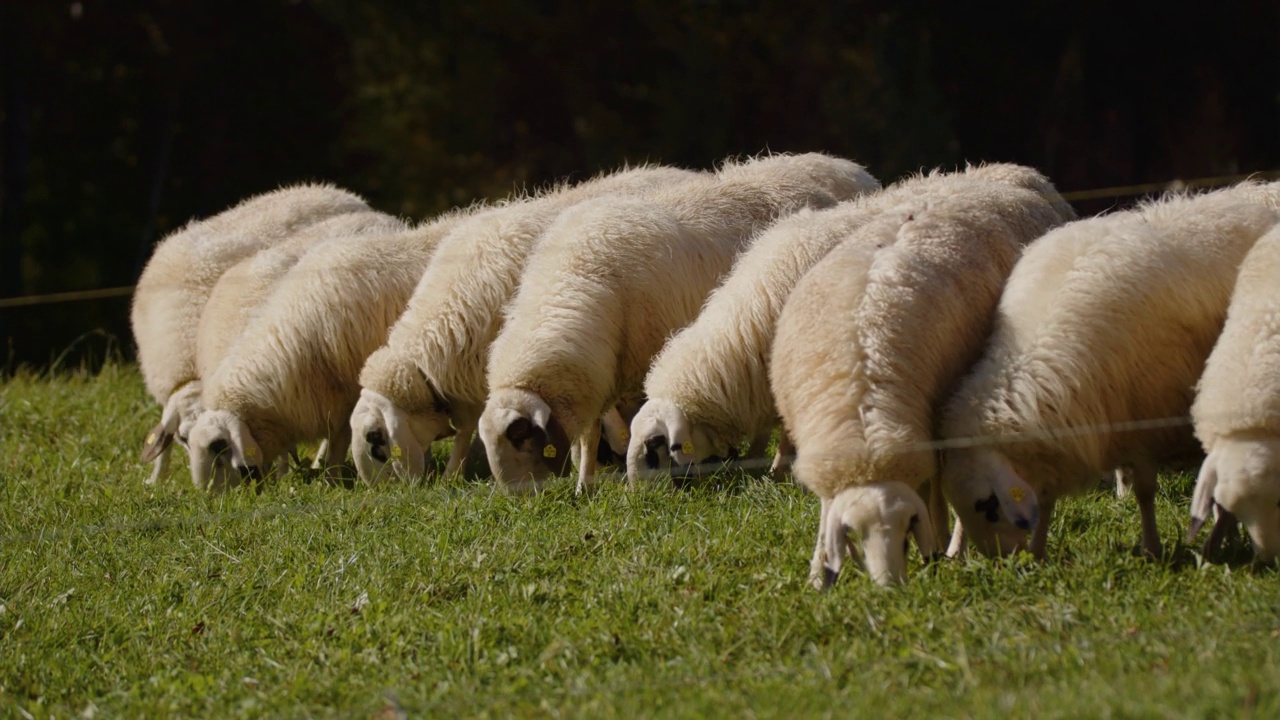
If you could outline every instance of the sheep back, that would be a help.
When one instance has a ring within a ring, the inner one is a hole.
[[[138,359],[148,392],[162,405],[174,390],[197,377],[196,342],[199,317],[215,283],[228,268],[257,251],[313,223],[342,214],[367,210],[366,202],[354,194],[330,185],[299,185],[248,198],[236,206],[210,218],[191,222],[159,243],[140,276],[131,306],[131,323],[138,349]]]
[[[459,224],[441,243],[432,262],[418,284],[406,310],[390,332],[387,345],[370,356],[360,375],[361,386],[378,392],[409,413],[423,413],[433,409],[442,398],[434,398],[427,381],[448,399],[482,405],[489,391],[486,372],[489,346],[502,327],[502,310],[514,294],[528,258],[549,225],[565,208],[586,199],[614,193],[639,193],[698,175],[692,172],[668,167],[640,166],[597,177],[572,187],[557,187],[537,197],[487,212]]]
[[[1038,491],[1054,496],[1079,491],[1109,469],[1137,458],[1161,462],[1196,451],[1189,430],[1176,425],[1135,432],[1114,424],[1182,417],[1190,410],[1192,390],[1221,327],[1239,263],[1259,235],[1275,222],[1275,212],[1221,192],[1193,197],[1168,197],[1131,211],[1071,223],[1048,234],[1029,246],[1012,274],[1000,303],[992,338],[984,356],[947,406],[942,429],[946,438],[992,437],[1018,473]]]
[[[1002,287],[1023,245],[1064,220],[1062,210],[1041,194],[1013,185],[954,174],[915,178],[910,196],[880,212],[822,259],[798,284],[782,311],[773,348],[771,378],[780,413],[797,450],[794,477],[822,497],[831,497],[849,485],[896,480],[916,489],[937,472],[931,441],[935,407],[981,352]]]
[[[238,339],[214,374],[205,381],[204,404],[207,410],[228,410],[244,419],[268,454],[277,454],[293,443],[326,436],[344,424],[359,395],[358,375],[367,357],[386,342],[388,330],[400,315],[441,238],[461,220],[460,214],[450,214],[415,229],[392,234],[330,239],[311,249],[281,280],[277,289]]]
[[[1256,433],[1280,437],[1280,286],[1280,228],[1274,228],[1259,239],[1246,256],[1241,265],[1223,329],[1209,357],[1199,382],[1192,412],[1196,434],[1206,451],[1211,451],[1219,438],[1230,435]]]

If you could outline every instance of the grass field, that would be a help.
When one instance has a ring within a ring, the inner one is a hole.
[[[577,717],[774,716],[902,717],[924,711],[945,717],[1280,717],[1280,572],[1248,566],[1249,549],[1237,544],[1227,565],[1205,565],[1181,542],[1191,478],[1168,477],[1158,505],[1168,560],[1155,564],[1130,553],[1138,538],[1136,509],[1105,491],[1058,506],[1048,562],[967,560],[914,568],[910,584],[884,591],[851,572],[825,595],[806,585],[817,502],[794,486],[731,476],[693,489],[651,488],[632,492],[613,482],[590,499],[575,498],[567,481],[532,499],[495,495],[488,485],[458,482],[345,490],[291,476],[265,489],[208,497],[194,491],[181,460],[169,481],[149,488],[136,458],[145,432],[157,416],[133,367],[109,365],[100,375],[10,379],[0,387],[0,715],[13,717],[330,716],[378,717],[565,716]]]

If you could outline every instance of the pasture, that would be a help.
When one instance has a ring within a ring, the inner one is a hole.
[[[1167,558],[1153,563],[1133,554],[1139,532],[1133,499],[1117,500],[1109,488],[1058,505],[1046,564],[1028,559],[944,561],[923,568],[915,557],[908,586],[884,591],[852,571],[824,595],[805,582],[817,522],[816,501],[794,485],[727,475],[687,489],[658,485],[633,491],[608,480],[592,498],[575,498],[570,479],[533,498],[496,495],[489,484],[458,481],[342,489],[294,473],[256,493],[243,489],[212,498],[193,489],[183,460],[167,481],[148,487],[136,455],[157,413],[134,366],[109,364],[101,373],[11,377],[0,385],[0,715],[11,717],[301,716],[306,717],[701,717],[905,717],[925,713],[947,717],[1277,717],[1280,709],[1280,572],[1249,565],[1250,547],[1236,540],[1224,564],[1206,564],[1183,542],[1192,477],[1165,476],[1157,507]]]

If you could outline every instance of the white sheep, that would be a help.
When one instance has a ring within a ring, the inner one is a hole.
[[[941,428],[945,443],[969,446],[946,449],[943,461],[943,488],[963,527],[964,538],[987,554],[1011,552],[1026,545],[1031,527],[1030,551],[1043,558],[1054,504],[1058,497],[1087,490],[1108,470],[1127,469],[1141,515],[1143,549],[1155,556],[1162,552],[1154,514],[1157,468],[1199,452],[1184,418],[1190,409],[1193,388],[1222,325],[1239,263],[1258,237],[1276,222],[1276,212],[1227,191],[1196,196],[1173,196],[1126,211],[1076,222],[1053,231],[1029,246],[1013,272],[1001,300],[993,334],[983,357],[947,404]]]
[[[505,326],[493,345],[489,367],[491,393],[478,426],[495,476],[506,489],[527,489],[564,470],[570,456],[569,441],[580,443],[579,491],[585,491],[593,481],[601,413],[619,398],[639,390],[651,360],[670,334],[691,321],[710,292],[754,234],[779,218],[805,207],[825,207],[870,189],[868,173],[855,163],[818,154],[766,157],[723,167],[715,176],[693,179],[663,189],[644,200],[607,198],[581,203],[561,214],[529,261],[518,294],[509,306]]]
[[[515,293],[527,258],[544,232],[562,210],[582,200],[614,193],[641,192],[697,175],[689,171],[657,166],[626,169],[572,186],[560,187],[530,200],[485,213],[460,224],[442,242],[431,265],[418,284],[406,310],[390,332],[387,344],[368,357],[360,376],[361,398],[351,416],[352,452],[360,477],[368,483],[380,477],[392,454],[398,459],[390,464],[403,476],[416,477],[425,472],[425,452],[433,440],[447,433],[451,424],[457,430],[445,475],[456,473],[464,462],[488,391],[486,365],[489,348],[502,326],[502,309]]]
[[[368,210],[367,204],[358,196],[330,185],[298,185],[254,196],[215,216],[190,223],[166,237],[154,251],[138,281],[131,308],[131,324],[138,350],[138,359],[148,392],[163,408],[162,420],[147,436],[141,461],[155,463],[149,484],[167,474],[172,441],[177,437],[186,437],[199,409],[200,387],[197,381],[196,339],[198,319],[215,284],[227,269],[254,253],[318,221],[348,213]]]
[[[278,461],[299,442],[328,438],[326,463],[331,472],[342,465],[349,442],[347,420],[359,396],[358,374],[367,356],[386,342],[388,330],[400,315],[440,241],[466,215],[454,211],[419,227],[390,234],[334,238],[311,248],[280,281],[265,304],[229,350],[215,372],[204,379],[203,411],[190,434],[192,480],[199,489],[223,490],[243,477],[258,478],[274,470]]]
[[[626,456],[628,478],[633,481],[650,472],[668,471],[673,453],[686,463],[704,463],[730,458],[744,435],[758,447],[779,422],[768,379],[768,357],[778,316],[785,301],[800,277],[851,231],[875,216],[878,197],[870,194],[823,210],[804,210],[783,219],[755,239],[748,250],[739,256],[727,278],[711,295],[695,321],[671,338],[654,360],[643,385],[647,400],[633,419]],[[868,175],[864,182],[867,191],[878,189],[879,183]]]
[[[937,488],[935,453],[931,450],[936,408],[982,350],[1003,285],[1024,244],[1075,215],[1041,174],[1024,166],[996,165],[971,168],[963,173],[916,177],[862,202],[869,215],[799,281],[779,316],[769,372],[777,407],[797,452],[792,475],[821,499],[818,536],[811,568],[811,581],[820,588],[832,584],[842,567],[851,529],[860,537],[864,567],[878,585],[905,581],[907,537],[912,534],[925,557],[935,553],[935,528],[943,530],[948,517]],[[934,507],[930,508],[917,493],[928,483]],[[851,212],[832,216],[837,226],[845,224]]]
[[[1187,540],[1191,542],[1216,505],[1244,523],[1252,539],[1258,561],[1269,562],[1280,554],[1280,281],[1280,228],[1274,228],[1259,239],[1242,262],[1223,330],[1204,368],[1192,409],[1195,431],[1207,454],[1198,477],[1191,509],[1192,521]]]
[[[313,224],[239,262],[226,271],[213,288],[200,317],[196,339],[197,378],[211,376],[225,357],[231,346],[258,313],[282,278],[311,248],[328,239],[394,233],[408,229],[403,220],[368,209],[336,216]],[[202,409],[197,395],[194,402],[196,413],[189,418],[192,424]],[[188,385],[202,391],[203,383],[198,378]]]

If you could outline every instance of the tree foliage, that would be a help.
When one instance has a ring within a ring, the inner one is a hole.
[[[249,195],[299,180],[329,180],[360,192],[383,209],[419,219],[453,206],[630,162],[656,161],[706,168],[729,154],[821,150],[857,158],[886,181],[917,169],[980,160],[1012,160],[1036,165],[1066,190],[1273,169],[1280,165],[1280,65],[1272,56],[1280,33],[1280,6],[1265,0],[1244,0],[1197,8],[1097,2],[973,3],[865,0],[805,5],[779,0],[638,0],[634,3],[486,0],[405,3],[389,0],[121,0],[11,1],[0,7],[2,165],[0,169],[0,297],[132,284],[155,241],[193,217],[210,215]],[[127,299],[0,311],[0,330],[13,360],[43,362],[87,330],[105,327],[128,351]]]

